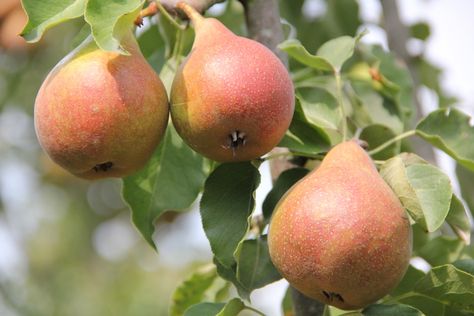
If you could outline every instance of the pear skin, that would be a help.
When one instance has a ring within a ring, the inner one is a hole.
[[[319,167],[295,184],[281,199],[275,209],[271,220],[268,237],[269,250],[272,261],[285,279],[295,288],[309,297],[344,310],[350,310],[362,308],[376,301],[390,292],[400,281],[404,275],[408,266],[412,248],[411,228],[408,217],[398,198],[380,176],[371,159],[355,141],[348,141],[335,146],[326,156]]]
[[[129,56],[101,50],[91,41],[84,43],[59,63],[51,72],[42,85],[36,98],[34,115],[36,132],[42,147],[55,162],[76,176],[88,179],[97,179],[107,177],[124,177],[142,168],[149,159],[163,136],[168,121],[169,113],[167,94],[161,81],[142,55],[131,31],[124,40],[124,47],[130,54]]]
[[[278,58],[266,47],[255,41],[235,35],[216,19],[204,18],[185,4],[179,7],[186,12],[194,25],[196,35],[192,50],[178,70],[173,82],[171,92],[171,116],[177,131],[189,146],[204,156],[220,162],[232,162],[252,160],[261,156],[277,145],[290,125],[294,109],[294,92],[293,85],[287,70]]]

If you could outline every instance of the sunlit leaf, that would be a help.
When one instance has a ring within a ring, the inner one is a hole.
[[[298,40],[294,39],[290,39],[280,44],[278,48],[284,51],[291,57],[303,64],[312,68],[323,71],[335,71],[329,61],[321,57],[310,54],[302,44]]]
[[[430,265],[435,266],[453,262],[459,258],[462,252],[464,247],[464,243],[460,240],[456,238],[445,236],[439,236],[431,240],[416,252],[416,254],[426,260]]]
[[[402,158],[397,156],[382,164],[380,172],[382,176],[396,194],[413,219],[425,229],[430,232],[434,231],[440,227],[444,221],[448,213],[450,207],[452,192],[449,178],[437,168],[431,165],[427,164],[416,163],[406,166]]]
[[[144,0],[130,0],[122,1],[116,0],[112,1],[94,0],[88,0],[84,17],[86,21],[91,27],[93,36],[97,44],[101,49],[123,53],[128,53],[122,46],[121,43],[122,38],[134,25],[133,23],[144,3]]]
[[[328,91],[329,88],[305,87],[297,88],[297,98],[300,103],[307,122],[323,130],[333,145],[341,142],[342,136],[340,130],[342,130],[341,126],[342,118],[340,109],[337,101],[332,92]]]
[[[370,85],[364,82],[351,82],[355,93],[353,103],[357,101],[358,105],[354,115],[358,118],[357,123],[365,123],[365,124],[357,127],[365,128],[367,125],[371,125],[375,124],[389,127],[396,135],[403,132],[404,125],[403,124],[403,115],[395,105],[386,98],[385,98],[375,91],[373,89]],[[362,118],[356,116],[361,116],[364,114]]]
[[[200,302],[204,297],[205,292],[213,283],[217,275],[215,267],[206,267],[198,271],[193,274],[175,289],[172,298],[170,309],[170,316],[179,316],[183,315],[184,311],[191,306]]]
[[[353,55],[354,51],[356,45],[360,39],[365,33],[360,33],[357,37],[346,36],[342,36],[331,40],[323,44],[317,51],[317,55],[323,58],[329,62],[334,68],[338,72],[340,71],[344,63]]]
[[[448,304],[457,310],[469,312],[474,312],[474,290],[474,275],[465,272],[457,268],[449,264],[433,268],[415,287],[415,291],[424,295]]]
[[[44,0],[40,1],[36,0],[21,0],[28,17],[28,21],[21,34],[28,42],[35,42],[39,41],[46,30],[52,27],[68,20],[80,17],[84,14],[86,0]]]
[[[474,170],[474,127],[470,125],[470,117],[464,113],[456,109],[450,109],[448,114],[445,109],[441,109],[432,112],[419,123],[416,128],[417,134],[428,142],[442,150],[455,159],[459,163],[470,170]]]

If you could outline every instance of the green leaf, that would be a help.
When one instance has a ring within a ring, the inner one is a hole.
[[[407,166],[401,157],[397,156],[382,164],[380,172],[382,176],[399,198],[403,205],[407,210],[412,218],[426,230],[432,232],[439,228],[444,221],[449,211],[452,195],[452,191],[449,178],[437,168],[431,165],[419,163],[411,164]]]
[[[217,167],[211,174],[206,181],[204,191],[200,205],[201,216],[204,230],[209,241],[213,252],[218,261],[227,267],[231,267],[235,263],[234,254],[239,244],[245,236],[249,227],[249,217],[254,209],[255,203],[254,193],[260,182],[260,175],[257,168],[247,161],[242,163],[233,163],[223,164]]]
[[[213,261],[217,268],[217,271],[220,277],[232,283],[236,288],[238,292],[239,296],[247,300],[251,299],[250,298],[250,293],[240,282],[237,278],[236,273],[237,267],[237,263],[235,263],[230,267],[225,266],[221,263],[220,263],[215,256]]]
[[[462,165],[467,168],[474,171],[474,127],[469,124],[471,117],[456,109],[450,109],[448,114],[445,109],[439,109],[431,113],[426,117],[417,125],[416,130],[418,135],[433,145],[444,151]]]
[[[289,39],[278,45],[278,48],[284,51],[291,57],[303,64],[312,68],[323,71],[335,71],[329,61],[321,57],[310,54],[297,39]]]
[[[178,135],[173,126],[169,125],[163,140],[146,166],[139,172],[131,176],[124,178],[123,197],[132,210],[132,218],[135,225],[150,245],[154,246],[152,235],[154,231],[154,220],[167,210],[184,210],[190,206],[202,189],[207,172],[204,167],[203,158],[188,147]]]
[[[309,88],[305,87],[297,88],[297,98],[300,103],[307,122],[324,131],[324,137],[328,137],[333,145],[341,142],[342,136],[340,129],[342,118],[338,103],[334,95],[325,88],[319,88],[313,87]]]
[[[200,302],[204,297],[206,290],[210,288],[217,276],[215,266],[211,267],[207,266],[199,271],[198,271],[193,274],[180,285],[175,290],[172,296],[172,300],[170,308],[170,316],[179,316],[183,315],[185,310],[191,306]]]
[[[293,314],[293,301],[291,292],[291,288],[292,287],[288,286],[285,292],[285,294],[282,301],[281,306],[283,312],[283,316],[292,316]]]
[[[362,313],[365,316],[402,316],[400,315],[407,316],[425,316],[422,312],[415,308],[407,305],[401,304],[385,305],[378,304],[374,305],[371,305],[363,310]]]
[[[28,17],[28,21],[21,34],[28,42],[36,42],[40,40],[44,32],[50,28],[61,23],[71,19],[77,18],[83,15],[85,7],[86,0],[45,0],[41,1],[35,0],[22,0],[23,7]]]
[[[431,240],[416,252],[416,256],[417,255],[425,259],[430,265],[435,266],[453,262],[459,258],[462,252],[464,247],[464,243],[460,240],[456,238],[445,236],[439,236]]]
[[[168,94],[172,93],[171,92],[171,88],[176,72],[177,71],[179,66],[179,61],[183,59],[180,55],[179,57],[172,57],[166,60],[160,72],[159,76],[163,83]]]
[[[323,44],[317,51],[317,55],[323,58],[329,62],[334,68],[336,72],[340,72],[341,69],[344,63],[353,55],[355,47],[360,39],[365,33],[361,33],[355,37],[347,36],[342,36],[331,40]]]
[[[165,57],[165,46],[164,42],[161,38],[158,27],[155,25],[151,25],[148,29],[141,33],[138,38],[138,42],[140,46],[140,50],[147,61],[158,74],[163,67],[163,65],[168,61]],[[160,73],[160,78],[163,82],[163,80]]]
[[[370,52],[377,60],[379,70],[384,78],[382,93],[385,93],[386,96],[390,96],[393,102],[392,109],[398,116],[405,126],[411,125],[411,120],[415,111],[412,109],[416,108],[414,102],[414,86],[412,77],[408,68],[405,64],[400,62],[400,59],[391,52],[389,52],[380,46],[370,46]],[[386,90],[392,90],[387,80],[397,85],[398,89],[398,93],[389,92]]]
[[[474,193],[473,195],[474,189],[474,171],[469,170],[458,164],[457,163],[456,169],[456,173],[459,183],[461,190],[461,195],[470,210],[472,216],[474,216]]]
[[[417,269],[411,265],[410,264],[403,278],[397,286],[390,294],[390,296],[395,297],[400,296],[413,290],[417,282],[425,276],[425,273],[422,271]]]
[[[185,311],[184,316],[215,316],[224,308],[225,304],[226,303],[216,303],[204,302],[206,303],[202,303],[195,305],[192,306]]]
[[[445,108],[457,102],[458,101],[455,97],[448,95],[444,89],[441,84],[441,80],[443,73],[442,69],[436,66],[431,63],[425,58],[418,58],[413,61],[417,62],[413,65],[415,65],[420,78],[421,83],[430,89],[432,89],[438,96],[438,104],[439,108]]]
[[[214,303],[206,302],[191,306],[184,314],[184,316],[237,316],[240,312],[248,307],[238,298],[234,298],[225,304],[223,303]]]
[[[471,227],[469,219],[462,203],[457,197],[457,196],[453,194],[451,201],[450,209],[448,214],[446,218],[446,221],[460,239],[464,241],[465,244],[469,244],[471,235]]]
[[[446,309],[446,305],[445,305],[438,301],[434,299],[414,293],[408,297],[399,300],[399,302],[408,305],[412,306],[423,312],[426,316],[452,316],[445,314]]]
[[[361,132],[360,138],[368,143],[369,147],[368,148],[369,150],[374,149],[388,141],[396,136],[394,132],[389,128],[383,125],[378,124],[375,124],[364,127]],[[400,150],[400,141],[388,147],[382,151],[375,154],[371,157],[376,160],[385,160],[398,154]]]
[[[276,181],[273,186],[271,190],[266,197],[262,205],[262,210],[265,220],[268,222],[270,219],[274,209],[281,198],[294,184],[309,173],[309,170],[304,168],[292,168],[285,171],[281,173]]]
[[[462,259],[454,262],[453,265],[458,269],[470,274],[474,276],[474,260],[472,259]]]
[[[474,290],[474,276],[459,269],[450,264],[433,268],[426,277],[419,281],[415,289],[416,292],[432,298],[449,305],[457,310],[469,312],[474,312]]]
[[[399,134],[403,132],[404,127],[403,126],[402,114],[393,102],[382,96],[373,89],[372,86],[364,82],[352,82],[352,87],[355,93],[353,103],[355,103],[357,107],[354,114],[357,120],[356,122],[364,125],[359,125],[357,126],[363,128],[367,126],[375,124],[389,127],[395,134]],[[363,114],[363,119],[359,118]]]
[[[424,22],[418,22],[418,23],[411,25],[410,28],[411,36],[418,39],[425,41],[430,35],[431,33],[429,24],[428,24]]]
[[[235,316],[239,314],[240,312],[246,308],[245,304],[238,298],[233,298],[235,299],[230,300],[224,307],[216,316]]]
[[[268,245],[266,236],[255,239],[245,240],[242,245],[238,258],[237,265],[237,278],[242,285],[250,292],[257,289],[281,279],[281,277],[271,261],[268,250]]]
[[[322,128],[310,123],[307,119],[301,105],[300,101],[296,98],[295,111],[289,129],[278,146],[287,148],[291,151],[298,153],[302,153],[310,155],[316,155],[321,152],[327,151],[330,146],[330,142],[329,137]]]
[[[131,29],[134,25],[133,23],[144,4],[144,0],[114,0],[110,1],[96,0],[88,0],[84,16],[86,21],[91,27],[94,39],[99,47],[104,50],[120,52],[127,55],[128,52],[122,47],[121,42],[123,35]]]

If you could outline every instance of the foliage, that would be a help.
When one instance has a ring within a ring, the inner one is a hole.
[[[360,43],[365,33],[357,33],[360,23],[357,1],[346,1],[328,1],[326,16],[312,19],[299,19],[304,1],[281,1],[281,14],[298,30],[298,38],[288,38],[278,47],[288,54],[297,97],[295,113],[291,126],[279,146],[289,150],[288,157],[305,157],[308,163],[281,173],[263,204],[263,221],[255,215],[255,192],[260,184],[260,161],[217,165],[196,154],[181,140],[172,126],[168,127],[165,138],[145,168],[136,174],[123,179],[123,198],[131,209],[133,223],[147,242],[156,248],[153,237],[157,221],[167,211],[186,212],[201,193],[200,208],[203,229],[209,241],[214,257],[212,268],[198,271],[177,288],[172,298],[171,315],[236,315],[244,309],[251,310],[250,304],[230,295],[229,284],[233,284],[242,300],[248,299],[253,291],[281,278],[269,258],[265,230],[274,207],[283,194],[320,161],[331,147],[345,138],[359,137],[368,143],[369,152],[376,161],[381,174],[399,198],[411,217],[414,229],[414,255],[425,260],[430,266],[428,273],[411,266],[399,286],[381,301],[361,311],[348,312],[342,315],[467,315],[474,313],[474,253],[469,246],[471,228],[466,211],[458,196],[454,195],[452,187],[454,181],[438,168],[415,154],[408,137],[416,136],[451,156],[458,164],[462,196],[473,213],[474,132],[468,116],[455,108],[445,108],[455,101],[444,94],[438,80],[439,70],[424,59],[419,60],[417,66],[423,84],[439,95],[441,109],[432,112],[414,125],[413,119],[417,110],[412,98],[416,92],[408,69],[391,53],[378,46]],[[74,19],[103,49],[127,53],[120,48],[121,31],[134,21],[144,4],[141,0],[108,1],[54,0],[42,1],[22,0],[29,19],[22,35],[31,42],[39,41],[47,30],[58,24]],[[176,29],[162,14],[139,36],[140,44],[146,57],[169,87],[177,66],[190,49],[193,32]],[[242,7],[235,1],[228,1],[224,12],[219,18],[239,33],[244,29]],[[411,29],[414,38],[425,40],[429,37],[429,25],[417,23]],[[328,307],[327,315],[341,315],[337,310]],[[285,296],[285,306],[291,305],[290,296]],[[316,26],[322,30],[316,35],[312,31]]]

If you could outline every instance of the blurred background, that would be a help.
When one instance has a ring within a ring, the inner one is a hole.
[[[27,44],[18,35],[26,21],[19,0],[1,0],[0,5],[0,315],[166,315],[173,290],[196,268],[211,261],[212,257],[207,240],[204,235],[196,206],[186,213],[168,212],[157,224],[155,238],[159,254],[146,244],[130,222],[130,212],[121,199],[121,180],[89,182],[73,178],[51,162],[41,150],[35,136],[32,114],[35,95],[45,76],[53,66],[77,44],[76,37],[82,27],[82,21],[72,21],[50,30],[39,44]],[[434,109],[447,100],[470,114],[474,114],[474,86],[472,79],[474,72],[474,42],[469,34],[474,28],[474,2],[466,0],[409,0],[397,1],[400,25],[388,25],[396,12],[385,10],[378,0],[310,0],[282,1],[280,5],[282,18],[296,26],[297,36],[313,53],[323,41],[345,34],[353,35],[365,28],[371,32],[362,39],[366,43],[377,43],[395,51],[393,39],[405,33],[408,37],[403,49],[396,51],[402,59],[423,60],[423,64],[409,64],[422,78],[417,85],[418,97],[425,113]],[[252,293],[252,305],[269,315],[281,315],[279,302],[285,291],[285,282],[281,281]],[[218,15],[226,13],[225,22],[242,21],[242,8],[236,0],[213,6],[209,14]],[[263,182],[257,193],[257,210],[271,186],[268,165],[262,165]],[[454,178],[454,165],[450,159],[437,153],[438,163]],[[146,35],[151,25],[147,25],[139,33]],[[154,64],[158,71],[163,61]],[[146,56],[151,60],[157,56]]]

